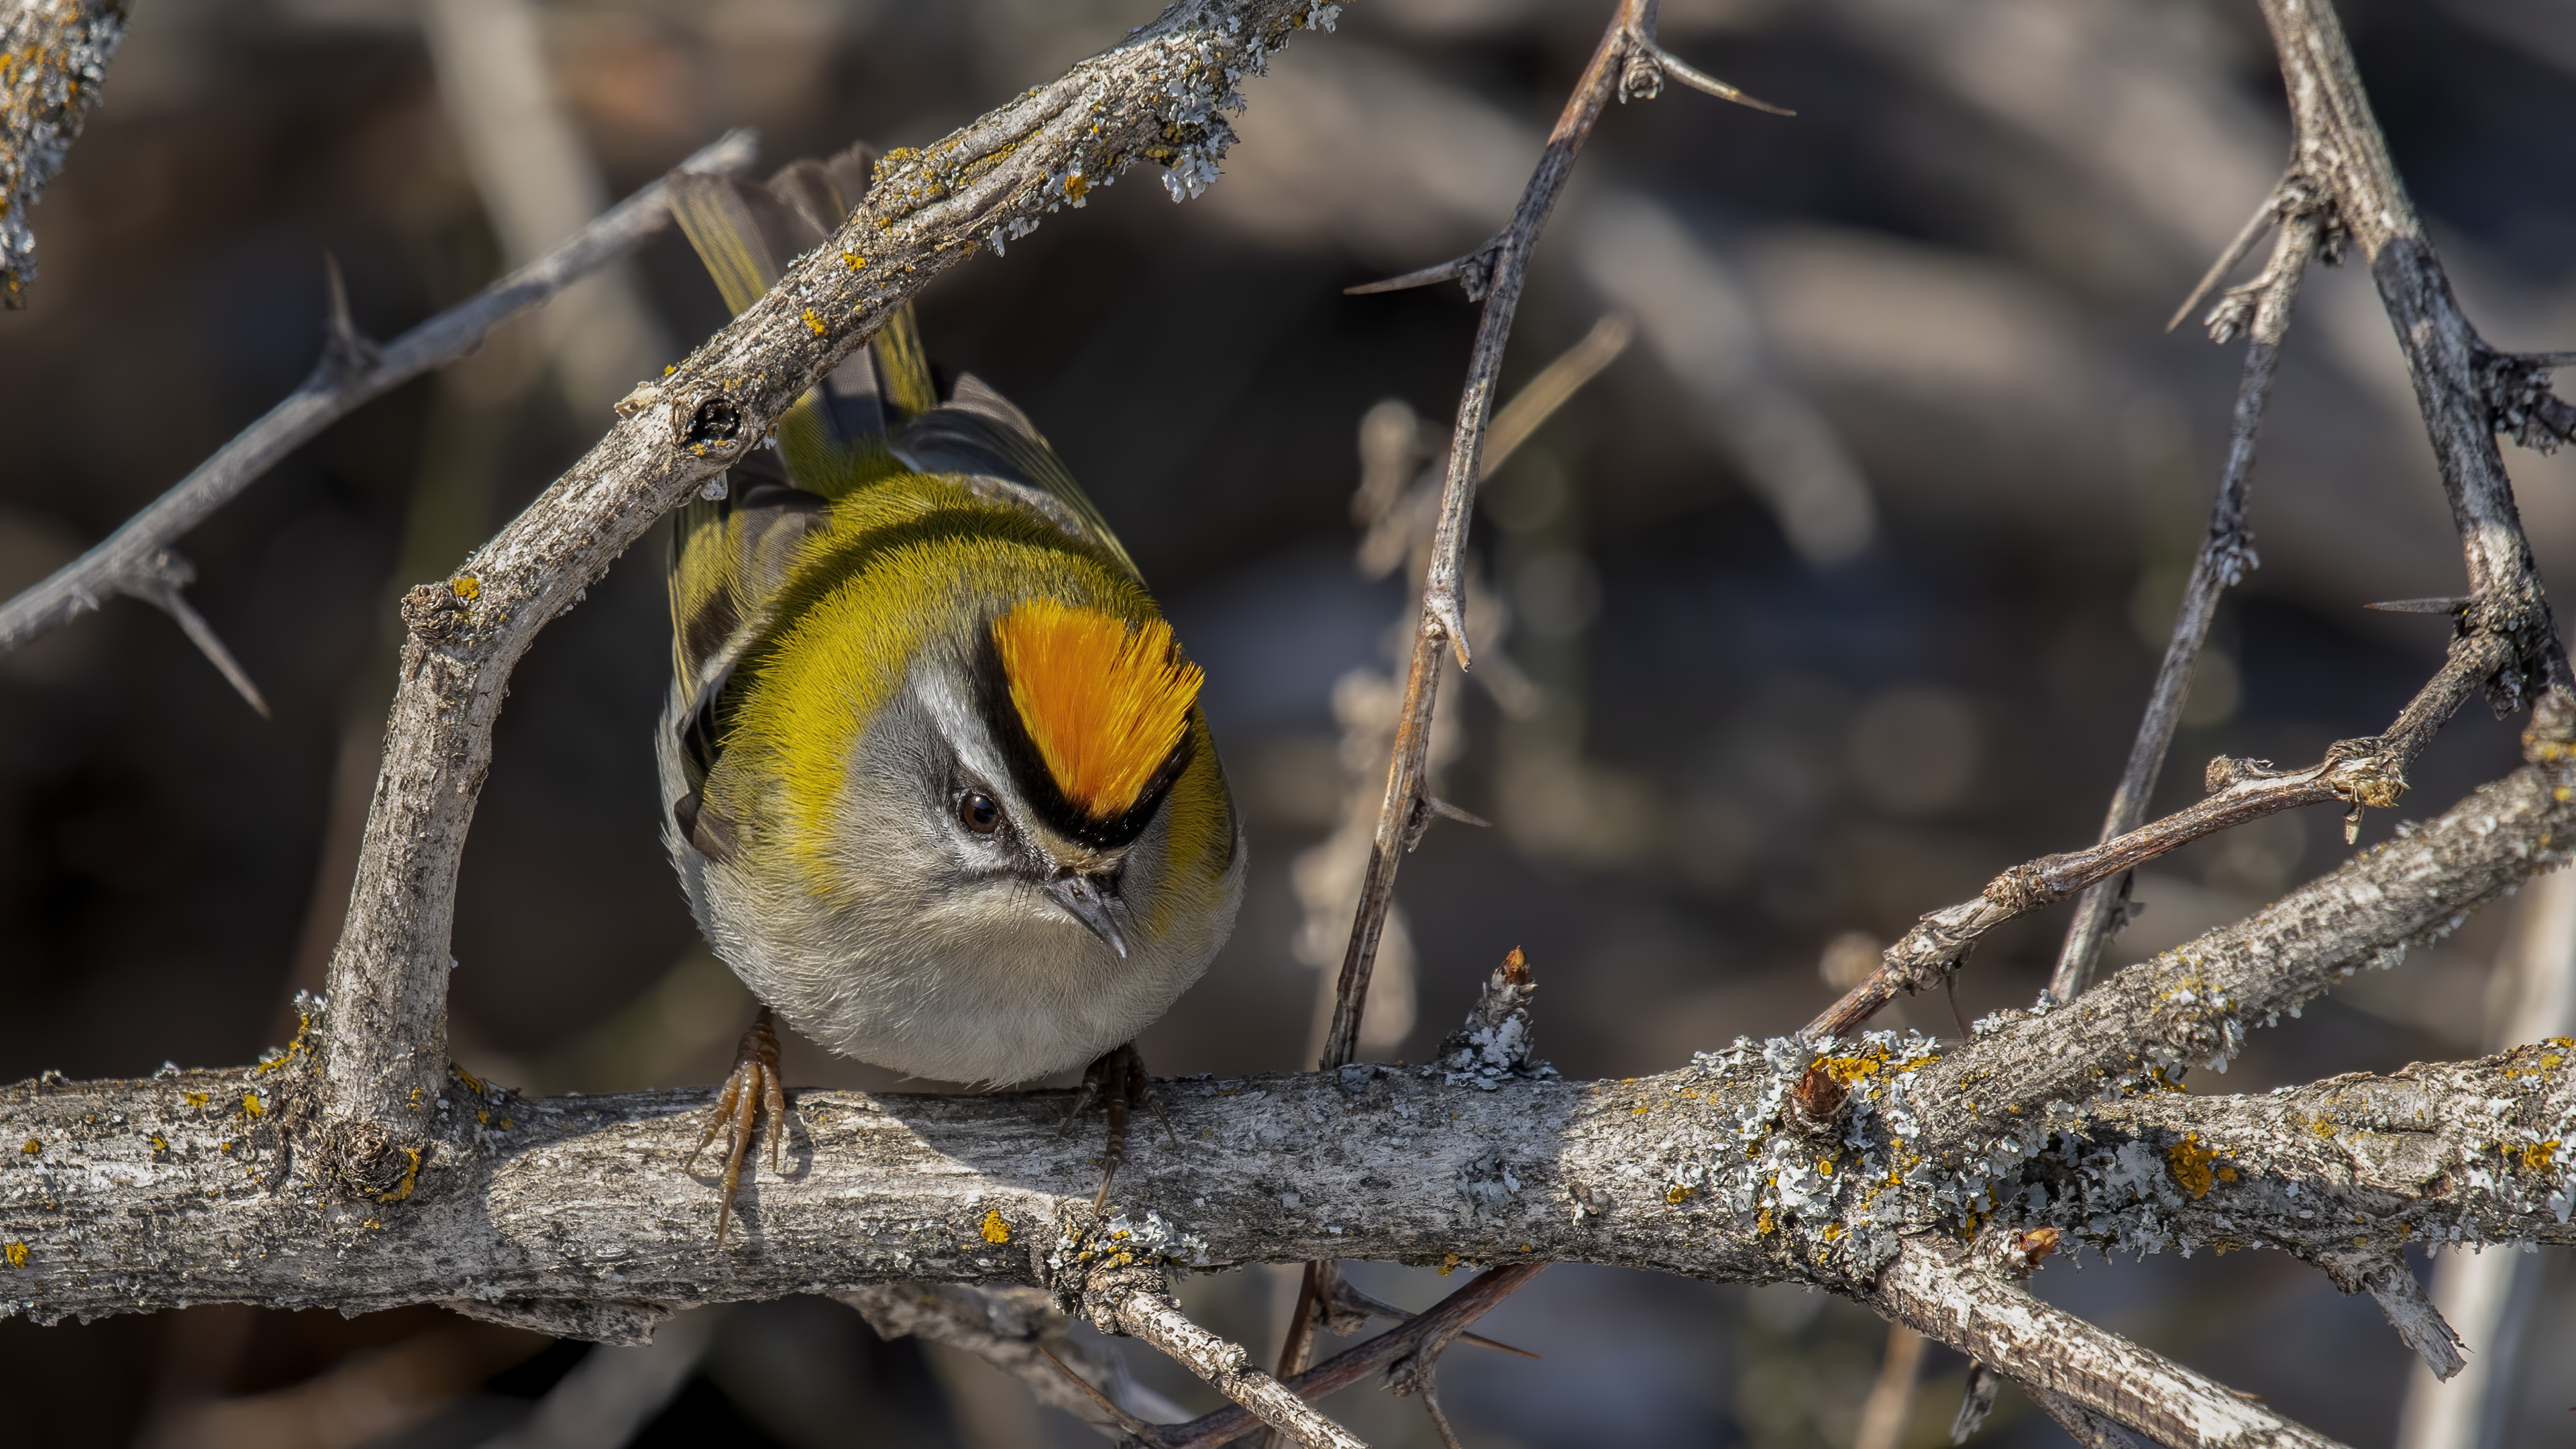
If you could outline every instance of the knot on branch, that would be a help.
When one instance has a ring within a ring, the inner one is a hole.
[[[746,414],[741,405],[730,397],[718,392],[705,398],[683,414],[684,404],[674,406],[675,432],[679,445],[696,456],[713,457],[729,455],[739,446],[745,433]]]
[[[1664,82],[1663,70],[1651,52],[1632,43],[1622,66],[1617,93],[1622,104],[1632,101],[1650,101],[1661,95]]]
[[[1850,1099],[1850,1087],[1831,1070],[1825,1059],[1820,1058],[1810,1063],[1788,1095],[1783,1114],[1784,1125],[1810,1138],[1831,1137],[1839,1132],[1841,1116]]]
[[[2409,786],[2400,763],[2381,738],[2336,741],[2325,753],[2326,780],[2337,796],[2357,808],[2393,808]]]
[[[364,1118],[343,1118],[332,1123],[323,1137],[323,1160],[328,1176],[350,1195],[387,1203],[403,1201],[412,1195],[431,1148],[426,1138],[398,1134],[377,1121]]]
[[[2576,407],[2556,396],[2549,385],[2550,374],[2560,361],[2555,355],[2527,356],[2489,352],[2480,360],[2479,381],[2492,426],[2521,446],[2546,455],[2576,436]]]
[[[2065,894],[2051,886],[2044,872],[2045,860],[2012,866],[1989,882],[1981,893],[1985,899],[2004,911],[2020,914],[2054,902]]]
[[[2222,755],[2211,758],[2204,772],[2205,793],[2215,794],[2235,786],[2255,781],[2279,778],[2292,772],[2280,770],[2268,759],[2240,759]]]
[[[1533,1058],[1530,1004],[1535,995],[1535,984],[1523,950],[1515,946],[1489,976],[1464,1023],[1441,1042],[1435,1061],[1450,1085],[1471,1085],[1487,1092],[1514,1078],[1554,1078],[1557,1070]]]
[[[471,609],[483,590],[480,580],[469,573],[443,582],[419,585],[408,591],[401,605],[401,615],[408,633],[427,642],[447,642],[463,632]]]

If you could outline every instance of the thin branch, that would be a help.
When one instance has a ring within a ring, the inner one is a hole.
[[[1856,1030],[1900,991],[1914,994],[1948,982],[1979,937],[1995,927],[2122,874],[2208,835],[2287,809],[2332,802],[2347,805],[2347,837],[2355,831],[2364,806],[2389,808],[2407,788],[2406,770],[2448,718],[2510,659],[2509,643],[2465,632],[2454,640],[2444,664],[2380,737],[2337,741],[2314,767],[2280,772],[2267,761],[2214,758],[2204,775],[2211,792],[2204,801],[2089,849],[2050,855],[2013,867],[1994,878],[1976,899],[1929,913],[1883,954],[1879,967],[1803,1029],[1810,1039],[1840,1037]]]
[[[93,609],[111,595],[149,589],[155,557],[332,423],[411,378],[466,356],[501,322],[548,301],[572,283],[634,251],[669,224],[659,179],[620,203],[552,251],[378,348],[358,335],[348,316],[335,261],[326,261],[327,303],[324,352],[312,372],[294,391],[101,543],[0,607],[0,654]],[[733,175],[749,168],[756,153],[756,133],[738,129],[684,161],[677,170]]]
[[[2187,581],[2169,641],[2128,759],[2107,813],[2100,839],[2107,842],[2136,829],[2142,821],[2178,725],[2220,596],[2256,564],[2244,523],[2250,475],[2280,353],[2300,283],[2317,248],[2319,224],[2313,213],[2294,209],[2282,221],[2273,254],[2263,274],[2229,298],[2248,306],[2246,356],[2232,420],[2229,450],[2212,503],[2207,531]],[[2077,906],[2049,989],[2060,1000],[2071,999],[2089,985],[2102,950],[2116,932],[2129,899],[2130,872],[2089,888]],[[2278,190],[2266,214],[2277,215],[2282,205]]]
[[[1367,1449],[1361,1441],[1314,1409],[1303,1396],[1249,1365],[1245,1349],[1220,1338],[1188,1320],[1156,1280],[1152,1285],[1125,1286],[1087,1304],[1088,1315],[1098,1328],[1141,1338],[1190,1370],[1249,1413],[1308,1449]]]
[[[2251,251],[2263,233],[2281,220],[2284,192],[2292,178],[2285,174],[2252,213],[2239,231],[2224,248],[2164,326],[2167,333],[2174,331]]]
[[[2465,556],[2473,612],[2481,629],[2512,644],[2512,655],[2489,683],[2490,700],[2500,711],[2520,707],[2536,689],[2576,689],[2533,563],[2495,437],[2498,417],[2482,381],[2493,355],[2465,317],[2391,160],[2339,22],[2328,0],[2259,0],[2279,56],[2294,122],[2293,166],[2331,208],[2331,221],[2359,245],[2405,358]]]

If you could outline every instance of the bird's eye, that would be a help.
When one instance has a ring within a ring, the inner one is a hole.
[[[961,824],[976,834],[989,835],[999,828],[1002,818],[1002,810],[990,796],[978,791],[966,791],[959,796],[955,810]]]

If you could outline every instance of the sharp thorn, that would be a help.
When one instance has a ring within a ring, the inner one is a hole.
[[[1491,822],[1437,797],[1426,796],[1426,803],[1430,811],[1437,816],[1480,828],[1491,828]]]
[[[326,299],[322,369],[336,380],[364,372],[375,364],[379,354],[377,344],[358,329],[351,314],[342,269],[335,254],[325,249]]]
[[[181,557],[165,549],[150,561],[151,576],[125,585],[124,591],[163,610],[261,718],[271,718],[271,709],[255,684],[206,621],[185,598],[181,587],[194,578],[194,569]]]
[[[1395,277],[1344,288],[1344,295],[1368,295],[1393,292],[1429,286],[1460,277],[1477,254],[1470,255]]]
[[[1717,98],[1781,117],[1795,117],[1797,112],[1760,99],[1702,72],[1679,59],[1655,41],[1642,37],[1634,37],[1661,68],[1687,85]]]
[[[2412,614],[2451,614],[2459,612],[2475,602],[2474,596],[2391,600],[2367,603],[2361,607],[2373,611]]]
[[[2165,325],[2164,331],[2170,335],[2185,320],[2251,250],[2264,231],[2279,221],[2284,189],[2289,179],[2286,174],[2266,195],[2263,201],[2202,277]]]

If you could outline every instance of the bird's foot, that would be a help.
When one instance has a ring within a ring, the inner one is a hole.
[[[771,1010],[764,1005],[738,1042],[734,1064],[698,1142],[683,1166],[687,1172],[720,1129],[728,1136],[719,1212],[718,1247],[722,1247],[747,1152],[758,1135],[761,1118],[766,1115],[767,1143],[774,1172],[780,1169],[780,1145],[788,1108],[780,1071],[780,1053]]]
[[[1095,1209],[1105,1205],[1106,1194],[1125,1157],[1130,1109],[1141,1104],[1155,1112],[1176,1144],[1177,1139],[1133,1042],[1117,1046],[1097,1059],[1086,1070],[1059,1135],[1070,1132],[1077,1119],[1096,1098],[1103,1104],[1107,1127],[1102,1179],[1094,1201]]]

